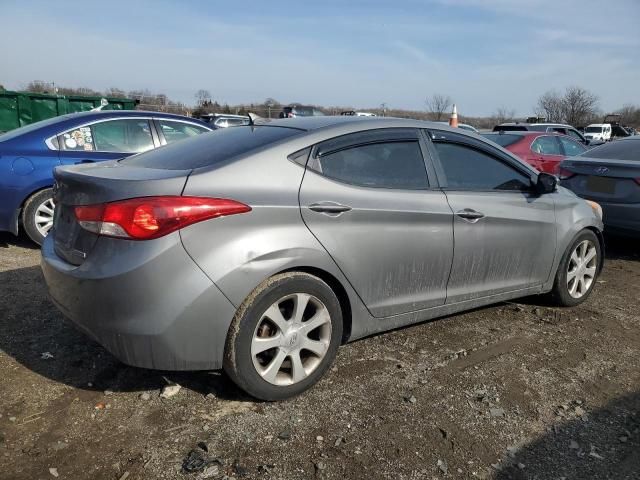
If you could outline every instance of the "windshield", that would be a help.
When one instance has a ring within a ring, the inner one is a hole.
[[[603,129],[602,127],[586,127],[585,129],[585,133],[602,133]]]
[[[522,135],[512,134],[486,133],[488,134],[482,134],[482,136],[494,142],[503,147],[506,147],[515,143],[522,139],[523,137]]]
[[[55,124],[65,119],[69,118],[71,114],[66,115],[54,117],[30,124],[10,131],[1,135],[0,136],[0,142],[7,141],[13,139],[22,135],[30,133],[47,126]]]
[[[604,144],[587,151],[579,155],[582,157],[604,159],[631,160],[636,161],[640,161],[640,140],[633,139],[625,140],[620,140]]]

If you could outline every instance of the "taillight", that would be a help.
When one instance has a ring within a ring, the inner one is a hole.
[[[244,204],[230,199],[195,197],[168,196],[135,198],[107,203],[75,207],[75,215],[82,228],[100,235],[137,240],[154,239],[201,221],[219,217],[249,212],[251,208]]]
[[[576,175],[577,174],[573,172],[568,170],[561,167],[560,167],[559,171],[559,175],[558,175],[561,180],[565,180],[570,178]]]

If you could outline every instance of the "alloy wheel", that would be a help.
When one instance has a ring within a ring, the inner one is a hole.
[[[49,198],[38,206],[35,212],[34,220],[37,231],[45,238],[53,225],[55,205],[52,198]]]
[[[569,294],[574,298],[581,298],[588,292],[595,278],[597,269],[597,249],[593,242],[589,240],[584,240],[577,245],[571,255],[568,263],[567,272],[567,286]]]
[[[281,298],[272,304],[262,315],[253,334],[251,346],[251,355],[255,369],[264,380],[274,385],[283,386],[295,384],[307,378],[322,362],[328,350],[331,340],[331,317],[327,308],[319,299],[309,294],[296,293]]]

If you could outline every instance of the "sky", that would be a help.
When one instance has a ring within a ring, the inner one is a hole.
[[[490,115],[502,106],[524,117],[532,113],[538,97],[546,91],[578,85],[598,95],[601,110],[610,111],[629,103],[640,104],[640,0],[528,0],[392,0],[351,1],[255,0],[227,1],[207,0],[67,1],[0,0],[0,83],[8,89],[19,89],[34,79],[72,87],[144,89],[166,94],[172,99],[195,104],[195,91],[206,88],[219,103],[261,102],[270,96],[281,102],[369,108],[385,103],[390,107],[423,110],[426,98],[435,93],[448,95],[457,103],[460,114],[473,116]]]

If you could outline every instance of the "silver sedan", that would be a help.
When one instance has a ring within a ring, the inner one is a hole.
[[[275,400],[297,395],[317,382],[330,366],[340,344],[383,331],[527,295],[548,294],[557,305],[572,306],[586,300],[594,286],[603,261],[602,226],[599,207],[556,185],[556,177],[538,172],[498,146],[475,135],[434,123],[386,118],[318,117],[279,120],[220,130],[119,161],[59,168],[55,170],[57,207],[53,233],[45,239],[42,268],[53,301],[77,325],[125,363],[150,368],[177,370],[223,368],[240,387],[260,399]]]

